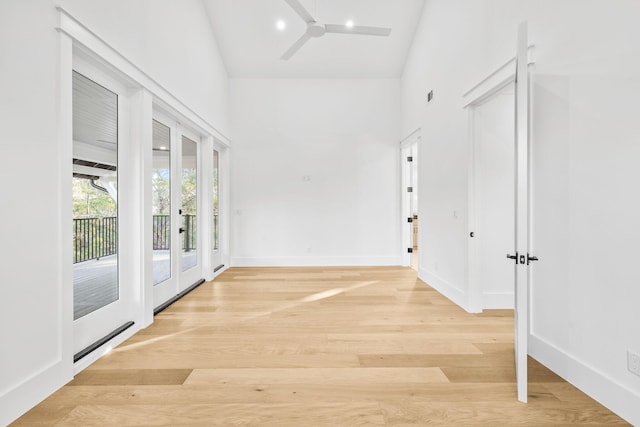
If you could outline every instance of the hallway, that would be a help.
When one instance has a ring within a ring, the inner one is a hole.
[[[525,425],[530,426],[629,425],[530,358],[530,404],[517,403],[513,362],[513,320],[511,311],[488,311],[480,315],[468,314],[418,279],[414,270],[400,267],[331,268],[232,268],[213,281],[204,284],[157,316],[154,323],[76,376],[74,380],[18,420],[14,426],[235,426],[326,426]]]

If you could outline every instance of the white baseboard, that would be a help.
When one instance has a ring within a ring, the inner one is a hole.
[[[515,297],[513,292],[510,293],[483,293],[482,298],[483,298],[483,302],[482,309],[515,309]]]
[[[60,361],[48,367],[37,373],[19,385],[0,396],[0,426],[8,425],[28,411],[38,402],[42,401],[72,379],[72,367],[70,362]]]
[[[420,267],[418,273],[418,278],[423,281],[456,304],[467,311],[469,311],[468,306],[468,299],[467,294],[463,291],[434,273]]]
[[[233,257],[231,260],[231,267],[307,267],[330,266],[337,266],[341,267],[350,266],[398,266],[402,265],[402,258],[399,256],[390,256],[388,257]]]
[[[640,426],[640,395],[601,372],[597,369],[587,364],[556,346],[537,336],[529,335],[529,354],[541,363],[594,399],[633,425]]]
[[[215,278],[229,269],[229,265],[227,265],[228,263],[224,265],[224,267],[219,270],[215,272],[212,271],[210,274],[205,275],[205,281],[209,282],[215,280]]]

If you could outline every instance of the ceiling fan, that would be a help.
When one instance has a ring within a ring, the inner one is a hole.
[[[351,34],[377,36],[389,36],[391,32],[391,28],[363,26],[344,25],[336,24],[323,24],[314,19],[311,15],[298,0],[285,0],[288,5],[307,23],[307,31],[281,56],[280,60],[288,60],[308,41],[312,38],[317,38],[322,36],[327,33]]]

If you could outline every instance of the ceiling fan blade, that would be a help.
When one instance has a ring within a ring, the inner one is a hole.
[[[299,1],[300,0],[285,0],[286,3],[307,23],[316,22],[314,18],[311,15]]]
[[[355,26],[349,27],[345,25],[330,24],[326,24],[325,27],[327,33],[355,34],[360,35],[385,36],[389,36],[392,30],[391,28],[378,27],[362,26]]]
[[[311,37],[306,33],[301,37],[282,55],[280,59],[283,60],[287,60],[291,58]]]

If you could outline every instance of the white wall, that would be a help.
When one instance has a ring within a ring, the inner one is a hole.
[[[400,89],[398,80],[309,80],[275,79],[271,80],[231,79],[231,114],[234,139],[232,162],[232,265],[381,265],[400,264],[399,132]]]
[[[24,411],[68,380],[72,375],[71,352],[64,345],[70,334],[62,328],[63,316],[72,316],[72,312],[64,312],[60,297],[64,292],[60,277],[58,234],[60,219],[58,208],[60,192],[56,184],[58,176],[57,130],[58,50],[55,10],[49,0],[35,0],[27,2],[0,1],[0,122],[3,132],[0,150],[3,165],[0,169],[0,192],[2,196],[0,262],[2,296],[0,302],[0,424],[6,425],[18,411]],[[41,388],[33,387],[35,375],[43,379]]]
[[[228,84],[227,73],[202,0],[113,0],[109,1],[59,0],[61,6],[127,58],[142,69],[152,78],[201,116],[205,118],[219,131],[226,136],[230,136],[228,116]]]
[[[63,263],[72,261],[61,258],[61,233],[68,228],[62,225],[62,200],[70,196],[69,177],[59,176],[67,161],[58,144],[60,40],[56,27],[58,23],[54,0],[31,0],[27,1],[0,1],[0,122],[3,133],[0,155],[4,163],[0,170],[0,191],[4,208],[0,214],[2,290],[0,301],[0,415],[0,425],[6,425],[70,379],[73,374],[72,327],[72,285],[69,277],[63,277]],[[200,115],[222,131],[228,131],[227,78],[201,4],[198,0],[181,2],[96,0],[90,2],[64,1],[63,6],[108,43],[116,48]],[[177,19],[173,25],[168,25],[171,17]]]
[[[640,253],[633,243],[640,235],[637,220],[640,215],[638,194],[640,146],[636,141],[640,130],[638,101],[640,91],[640,29],[634,21],[640,14],[640,3],[633,0],[517,0],[428,0],[402,81],[402,135],[423,127],[420,157],[420,219],[420,237],[421,277],[464,306],[468,301],[466,272],[467,222],[467,114],[461,107],[461,97],[464,92],[514,55],[517,23],[529,20],[530,39],[535,46],[536,67],[533,73],[533,247],[541,261],[533,266],[531,354],[635,425],[640,423],[640,379],[626,370],[626,349],[640,351],[640,324],[636,305],[640,298],[640,273],[632,266]],[[434,89],[434,102],[426,106],[424,100],[429,89]],[[453,218],[452,211],[459,210],[459,219]]]

